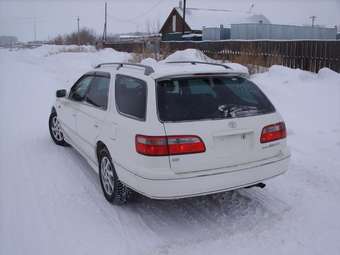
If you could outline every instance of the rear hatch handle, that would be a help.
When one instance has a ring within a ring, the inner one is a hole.
[[[213,135],[214,137],[229,136],[236,135],[249,134],[254,132],[254,130],[250,129],[239,129],[235,130],[231,130],[220,132],[214,133]]]

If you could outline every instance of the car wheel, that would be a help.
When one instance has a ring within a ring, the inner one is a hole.
[[[127,187],[119,180],[117,175],[110,155],[107,149],[102,149],[99,154],[99,174],[101,186],[106,200],[113,204],[121,205],[127,202],[129,195],[130,191],[128,187]]]
[[[57,145],[64,146],[69,146],[69,145],[64,139],[64,137],[63,132],[58,119],[57,116],[56,112],[52,112],[50,115],[49,120],[49,131],[51,136],[53,140]]]

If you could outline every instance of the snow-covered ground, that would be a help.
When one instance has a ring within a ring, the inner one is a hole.
[[[128,61],[131,55],[110,50],[95,52],[90,49],[78,54],[49,48],[17,51],[0,50],[0,254],[162,254],[340,254],[340,75],[325,68],[317,74],[275,66],[267,72],[252,77],[266,93],[284,116],[288,128],[289,142],[292,152],[292,159],[289,171],[284,175],[267,182],[267,187],[262,190],[255,188],[202,197],[171,201],[159,201],[141,198],[122,207],[112,206],[105,201],[96,175],[74,149],[55,146],[49,136],[47,122],[56,89],[70,87],[77,78],[94,64],[103,61]]]

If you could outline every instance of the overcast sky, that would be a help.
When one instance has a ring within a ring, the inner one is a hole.
[[[43,40],[54,37],[58,34],[62,34],[77,30],[77,16],[80,16],[80,25],[94,29],[99,34],[103,32],[104,12],[104,0],[83,0],[79,1],[65,0],[34,0],[8,1],[0,0],[0,35],[12,35],[17,36],[21,41],[34,40],[34,17],[36,20],[36,34],[38,40]],[[248,11],[252,3],[254,3],[253,13],[261,13],[268,17],[272,23],[283,24],[291,24],[302,25],[311,24],[310,16],[315,15],[317,16],[316,24],[329,26],[340,25],[340,0],[187,0],[188,7],[231,9],[236,12],[244,12]],[[161,26],[164,21],[173,7],[178,5],[178,0],[107,0],[108,4],[108,33],[118,33],[140,31],[147,31],[147,23],[152,27],[156,28],[158,22]]]

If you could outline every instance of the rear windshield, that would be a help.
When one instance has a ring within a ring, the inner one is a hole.
[[[271,103],[256,85],[247,79],[239,77],[222,77],[218,77],[176,78],[157,81],[157,100],[159,116],[160,120],[165,122],[188,121],[207,119],[215,119],[234,118],[252,116],[263,114],[272,113],[275,109]]]

